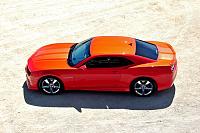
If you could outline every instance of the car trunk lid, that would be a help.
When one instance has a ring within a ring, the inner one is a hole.
[[[149,43],[155,44],[157,47],[159,55],[158,56],[158,60],[175,60],[176,56],[176,54],[174,50],[170,44],[166,43],[153,41],[149,41]]]

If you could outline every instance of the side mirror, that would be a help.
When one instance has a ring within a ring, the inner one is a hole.
[[[81,65],[83,66],[78,67],[83,70],[87,68],[86,65]]]

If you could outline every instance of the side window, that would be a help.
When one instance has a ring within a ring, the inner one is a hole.
[[[116,67],[120,67],[130,65],[134,63],[129,60],[125,58],[121,57],[98,57],[96,58],[95,58],[87,62],[86,65],[87,68],[107,68]]]
[[[110,67],[121,67],[133,64],[133,62],[125,58],[121,57],[110,57],[110,63],[109,61]]]
[[[87,68],[105,68],[109,67],[109,62],[107,57],[98,57],[96,58],[95,58],[87,62],[86,65]]]

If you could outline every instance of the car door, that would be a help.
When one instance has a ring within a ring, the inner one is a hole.
[[[75,76],[76,86],[81,88],[78,89],[94,90],[101,89],[102,91],[113,90],[119,90],[121,78],[121,75],[124,68],[122,68],[124,62],[121,61],[121,57],[112,57],[106,56],[108,57],[97,57],[92,59],[85,63],[85,67],[82,69],[77,70],[79,71],[77,75]]]

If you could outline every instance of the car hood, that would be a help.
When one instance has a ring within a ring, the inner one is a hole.
[[[59,69],[67,69],[72,68],[68,65],[67,60],[70,49],[70,47],[75,43],[55,43],[57,44],[52,44],[44,46],[38,49],[28,60],[28,66],[31,72],[32,71],[44,70]]]

